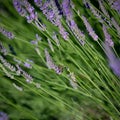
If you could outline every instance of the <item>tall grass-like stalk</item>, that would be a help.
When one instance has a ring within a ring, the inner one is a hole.
[[[95,0],[94,2],[90,0],[17,0],[5,0],[0,2],[0,120],[119,120],[120,118],[120,48],[119,50],[120,42],[120,26],[119,17],[120,19],[119,8],[120,4],[118,0],[111,2],[108,0]]]

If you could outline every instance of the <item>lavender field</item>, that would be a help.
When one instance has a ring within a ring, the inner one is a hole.
[[[120,0],[0,0],[0,120],[120,120],[120,46]]]

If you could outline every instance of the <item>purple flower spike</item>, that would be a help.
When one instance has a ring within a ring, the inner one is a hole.
[[[34,11],[34,9],[28,1],[29,0],[22,0],[22,5],[26,7],[27,11],[30,13]]]
[[[112,22],[112,23],[116,29],[118,34],[119,36],[120,34],[120,27],[116,20],[113,18],[111,18]]]
[[[41,5],[40,9],[43,11],[49,7],[50,3],[50,1],[46,1],[45,3]]]
[[[0,120],[9,120],[9,119],[7,114],[3,112],[0,112]]]
[[[62,4],[63,10],[63,12],[67,19],[70,20],[72,19],[72,13],[70,7],[70,0],[63,0]]]
[[[56,0],[48,0],[42,3],[42,1],[40,0],[34,0],[34,1],[37,7],[38,6],[39,6],[41,11],[42,11],[42,12],[50,22],[59,28],[60,32],[60,33],[65,40],[69,39],[68,38],[68,34],[65,29],[62,25],[61,20],[61,12],[59,2]]]
[[[113,10],[114,9],[120,13],[120,0],[116,0],[112,5]]]
[[[114,73],[115,74],[119,77],[120,77],[120,59],[116,59],[118,58],[114,59],[114,61],[109,61],[110,66]]]
[[[88,21],[86,17],[84,16],[82,16],[82,21],[83,19],[84,24],[86,27],[87,31],[88,31],[90,36],[96,41],[98,40],[98,38],[97,34],[96,34],[91,26]]]
[[[52,59],[48,51],[47,50],[46,48],[45,50],[44,53],[45,51],[46,62],[48,69],[53,69],[57,74],[61,74],[62,73],[62,69],[56,65],[55,64]]]
[[[20,15],[24,17],[26,17],[28,23],[32,23],[31,22],[37,19],[37,17],[38,17],[36,12],[34,11],[34,7],[26,0],[20,0],[22,1],[17,0],[13,0],[13,4],[15,8]],[[24,10],[24,8],[25,8],[25,9]]]
[[[3,45],[1,41],[0,44],[0,52],[4,54],[5,55],[7,55],[8,51],[7,50]]]
[[[59,27],[60,31],[60,33],[65,40],[68,40],[69,37],[68,34],[69,36],[68,31],[67,33],[62,25],[57,26]]]
[[[26,18],[27,18],[27,22],[30,23],[35,20],[36,20],[38,16],[37,17],[37,12],[34,11],[34,7],[26,0],[23,0],[22,3],[24,7],[25,7],[29,14]]]
[[[27,18],[27,22],[30,23],[34,20],[38,19],[37,18],[37,13],[32,13],[25,18]]]
[[[103,23],[103,33],[104,31],[105,40],[108,44],[109,46],[113,47],[114,46],[114,42],[112,40],[110,35],[107,31],[107,29],[105,25]]]
[[[73,15],[71,10],[70,1],[71,0],[63,0],[62,4],[63,12],[63,13],[66,17],[66,21],[73,33],[80,43],[82,45],[86,44],[85,43],[84,39],[85,37],[82,33],[80,29],[79,29],[77,25],[73,19]]]
[[[35,4],[39,7],[43,6],[42,5],[42,0],[34,0]]]
[[[22,16],[26,16],[27,12],[22,6],[20,1],[18,0],[13,0],[13,4],[17,12]]]
[[[107,42],[106,41],[104,45],[103,43],[105,50],[105,52],[107,56],[110,68],[111,68],[115,75],[118,75],[116,76],[120,77],[120,59],[116,57],[114,53],[111,48]]]
[[[32,67],[32,65],[26,62],[24,64],[25,67],[31,69]]]
[[[9,32],[8,31],[7,35],[9,39],[14,39],[14,37],[13,33]]]
[[[15,35],[14,37],[14,34],[1,27],[0,28],[0,32],[5,36],[10,39],[14,39]]]
[[[34,12],[34,9],[31,5],[28,9],[29,14],[30,13]]]

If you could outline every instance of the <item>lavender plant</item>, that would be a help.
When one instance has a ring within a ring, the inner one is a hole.
[[[120,48],[119,50],[120,43],[119,38],[120,40],[120,4],[119,0],[112,1],[108,0],[50,0],[5,0],[0,2],[0,120],[119,120],[120,118]]]

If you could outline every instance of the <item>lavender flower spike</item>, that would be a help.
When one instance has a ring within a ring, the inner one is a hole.
[[[105,52],[107,56],[110,68],[111,68],[115,75],[118,75],[116,76],[120,77],[120,59],[116,57],[110,46],[109,47],[108,43],[104,43],[106,44],[103,44],[105,49]]]
[[[29,0],[22,0],[23,5],[26,9],[29,14],[26,18],[27,18],[27,22],[30,23],[35,20],[37,20],[38,16],[37,17],[37,12],[34,11],[34,7],[27,1]]]
[[[90,36],[96,41],[98,40],[98,38],[97,34],[96,34],[91,26],[87,20],[85,16],[82,16],[82,21],[83,19],[84,24],[86,27],[87,31],[88,31]]]
[[[5,29],[1,27],[0,28],[0,33],[1,33],[5,36],[10,39],[14,39],[14,34],[13,33],[8,31]]]
[[[73,19],[73,15],[71,10],[70,1],[71,0],[63,0],[62,4],[63,12],[66,17],[66,21],[73,33],[80,43],[82,45],[86,44],[85,43],[84,39],[85,37],[81,30],[79,29],[77,25]]]
[[[39,7],[43,6],[42,5],[42,0],[34,0],[34,3]]]
[[[9,119],[7,114],[3,112],[0,112],[0,120],[9,120]]]
[[[27,12],[22,6],[20,1],[18,0],[13,0],[13,4],[17,12],[22,16],[26,16]]]
[[[32,65],[27,62],[25,62],[24,65],[26,68],[31,69],[32,67]]]
[[[99,4],[100,7],[102,11],[105,15],[105,17],[106,15],[109,19],[110,17],[107,11],[104,6],[104,1],[102,0],[98,0]]]
[[[120,27],[114,18],[112,17],[111,19],[112,23],[116,29],[119,36],[120,34]]]
[[[115,3],[114,1],[111,7],[117,11],[118,11],[119,14],[120,12],[120,0],[116,0]]]
[[[108,34],[107,29],[105,25],[103,23],[103,30],[105,38],[105,40],[109,45],[110,46],[114,46],[114,44],[109,33]]]
[[[55,65],[54,64],[48,51],[47,50],[46,48],[45,50],[45,54],[47,66],[49,69],[53,69]]]
[[[54,64],[54,63],[48,51],[47,50],[46,48],[45,50],[44,53],[45,51],[46,62],[48,69],[53,69],[57,74],[61,74],[62,72],[61,68]]]
[[[66,19],[71,20],[73,16],[72,17],[72,13],[70,7],[70,0],[63,0],[62,4],[63,10],[63,14],[68,18]]]
[[[0,52],[4,54],[2,55],[7,55],[8,51],[7,50],[3,45],[1,41],[0,44]]]

